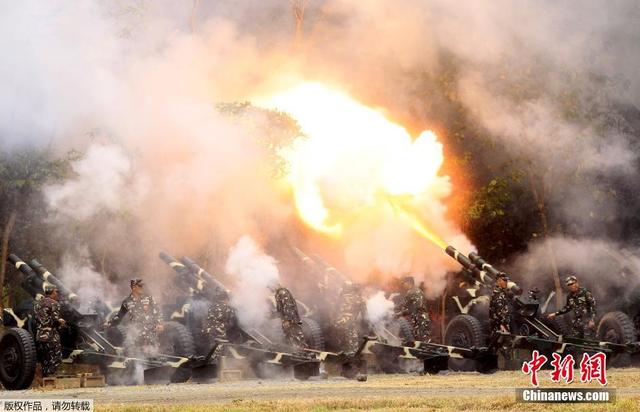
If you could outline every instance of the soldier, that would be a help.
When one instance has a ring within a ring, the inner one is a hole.
[[[396,312],[396,316],[401,317],[406,317],[411,324],[412,328],[413,336],[416,341],[423,341],[428,342],[430,339],[430,319],[428,313],[427,302],[423,290],[415,285],[415,279],[411,276],[407,276],[402,281],[401,286],[404,292],[404,296],[401,304]]]
[[[360,337],[362,330],[362,325],[366,318],[366,305],[362,295],[362,289],[360,285],[356,283],[352,283],[344,286],[340,296],[340,301],[338,315],[336,321],[336,326],[339,332],[341,340],[341,346],[346,354],[350,356],[356,353],[360,345]]]
[[[117,326],[128,312],[131,324],[134,328],[135,338],[132,343],[138,348],[142,348],[142,352],[147,352],[158,347],[158,339],[157,334],[163,331],[162,318],[155,301],[152,297],[143,293],[143,283],[142,279],[132,279],[130,282],[131,294],[124,300],[118,313],[108,322],[107,326]]]
[[[593,337],[593,333],[595,329],[596,302],[591,292],[586,289],[581,287],[575,276],[567,276],[565,283],[570,292],[567,296],[566,304],[563,308],[556,312],[548,315],[549,319],[554,319],[557,315],[562,315],[569,312],[573,312],[573,317],[571,335],[578,338]]]
[[[235,310],[229,305],[229,295],[225,292],[220,292],[215,297],[215,301],[209,306],[207,316],[203,323],[202,335],[208,339],[210,346],[214,344],[216,339],[221,340],[229,340],[228,332],[237,322],[237,318]]]
[[[273,288],[276,307],[276,311],[282,322],[282,329],[285,336],[290,345],[300,348],[309,348],[305,340],[301,325],[302,325],[298,311],[296,302],[290,291],[286,288],[278,284]]]
[[[37,326],[36,341],[36,346],[38,355],[42,363],[42,373],[45,377],[53,375],[56,373],[58,367],[62,360],[62,349],[60,339],[59,328],[65,326],[65,321],[62,317],[59,303],[58,302],[58,289],[54,286],[47,285],[44,289],[45,296],[37,302],[34,307],[34,314]]]
[[[510,279],[508,275],[504,272],[500,272],[496,278],[496,283],[494,287],[490,302],[489,311],[491,338],[492,341],[496,339],[499,332],[503,332],[510,333],[511,314],[510,313],[509,296],[507,292],[507,286]]]

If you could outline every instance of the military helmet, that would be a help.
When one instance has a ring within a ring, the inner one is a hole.
[[[56,286],[51,284],[48,284],[43,286],[43,290],[45,295],[51,295],[55,290],[56,292],[57,288]]]
[[[139,278],[134,278],[136,279],[131,279],[130,283],[130,287],[133,288],[135,286],[143,286],[143,280]]]
[[[509,281],[510,279],[509,275],[505,272],[499,272],[497,275],[497,279],[502,279],[506,281]]]
[[[569,286],[577,282],[578,280],[576,276],[571,275],[566,277],[565,282],[566,286]]]
[[[415,284],[415,280],[413,276],[406,276],[402,278],[402,283],[411,283],[412,285]]]

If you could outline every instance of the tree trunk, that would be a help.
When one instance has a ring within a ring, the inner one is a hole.
[[[10,213],[9,217],[3,229],[0,250],[0,316],[2,316],[4,307],[4,301],[5,297],[4,292],[4,288],[6,268],[6,264],[8,255],[9,247],[9,242],[10,236],[14,227],[17,215],[17,212],[14,208]]]
[[[191,13],[190,18],[190,24],[191,32],[194,33],[196,32],[196,30],[197,10],[200,2],[200,0],[193,0],[193,4]]]
[[[295,21],[295,31],[294,44],[296,48],[300,48],[303,38],[303,27],[304,15],[306,4],[308,0],[290,0]]]
[[[559,310],[563,305],[563,290],[562,288],[555,254],[548,240],[549,234],[548,224],[544,194],[544,183],[542,178],[536,179],[536,176],[531,168],[529,168],[529,177],[531,188],[537,207],[542,226],[542,233],[545,244],[552,269],[552,275],[556,291],[556,306]],[[535,184],[537,179],[539,184]]]

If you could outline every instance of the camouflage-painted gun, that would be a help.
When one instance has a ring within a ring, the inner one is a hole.
[[[63,363],[82,363],[99,365],[108,375],[117,370],[130,372],[133,376],[133,369],[140,367],[145,371],[145,376],[155,375],[154,381],[160,376],[172,382],[184,381],[189,378],[191,369],[202,367],[215,361],[210,357],[198,357],[191,354],[163,354],[147,358],[132,357],[126,354],[123,348],[116,345],[98,329],[102,319],[95,313],[82,313],[71,303],[69,297],[74,295],[57,279],[51,283],[53,275],[41,276],[17,256],[12,254],[8,259],[22,275],[21,286],[35,301],[43,298],[45,287],[55,285],[63,298],[60,302],[67,327],[59,331],[62,346]],[[6,308],[3,320],[5,329],[0,339],[0,359],[4,360],[1,366],[4,370],[0,374],[0,381],[6,389],[15,390],[28,388],[33,380],[36,366],[35,337],[38,325],[32,320],[29,308],[24,311],[25,318],[17,317],[11,308]],[[165,326],[178,326],[168,322]],[[33,306],[21,304],[22,308]]]

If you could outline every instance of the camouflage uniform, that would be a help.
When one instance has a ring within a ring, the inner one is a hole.
[[[50,376],[55,374],[58,367],[62,360],[62,350],[59,331],[62,320],[59,303],[55,300],[47,296],[45,296],[36,303],[34,307],[34,313],[37,326],[36,341],[37,351],[42,363],[42,370],[43,376]]]
[[[282,329],[287,340],[292,346],[303,348],[307,348],[308,346],[305,340],[301,325],[301,321],[299,315],[296,302],[293,296],[289,290],[283,287],[279,287],[275,292],[276,310],[280,317],[282,322]]]
[[[209,350],[215,343],[216,339],[229,340],[228,333],[229,329],[235,325],[237,321],[235,310],[224,300],[218,300],[209,306],[207,316],[203,323],[202,334],[209,342]],[[219,345],[213,355],[216,356],[220,354],[222,347]]]
[[[162,321],[162,317],[160,313],[153,297],[146,295],[140,295],[138,298],[131,293],[123,302],[119,311],[110,322],[111,327],[119,324],[127,313],[129,313],[131,325],[136,329],[137,335],[134,344],[137,347],[153,346],[158,347],[158,338],[156,328]]]
[[[346,288],[341,295],[338,316],[336,321],[336,325],[341,339],[341,346],[344,352],[349,353],[355,353],[358,349],[360,345],[360,338],[362,322],[366,317],[366,304],[359,290],[355,288]]]
[[[577,292],[568,294],[566,304],[563,308],[556,312],[556,315],[561,315],[569,312],[573,312],[573,316],[571,332],[571,336],[582,338],[587,337],[592,337],[593,332],[590,328],[586,328],[589,321],[595,321],[596,311],[596,302],[590,291],[582,287]]]
[[[413,336],[416,341],[429,341],[430,337],[430,319],[428,313],[426,298],[422,290],[418,287],[414,286],[406,292],[398,312],[399,316],[405,316],[411,322]]]
[[[509,331],[511,320],[509,301],[507,290],[495,285],[491,298],[489,308],[490,330],[492,339],[493,337],[494,339],[501,330],[501,326],[503,326]]]

